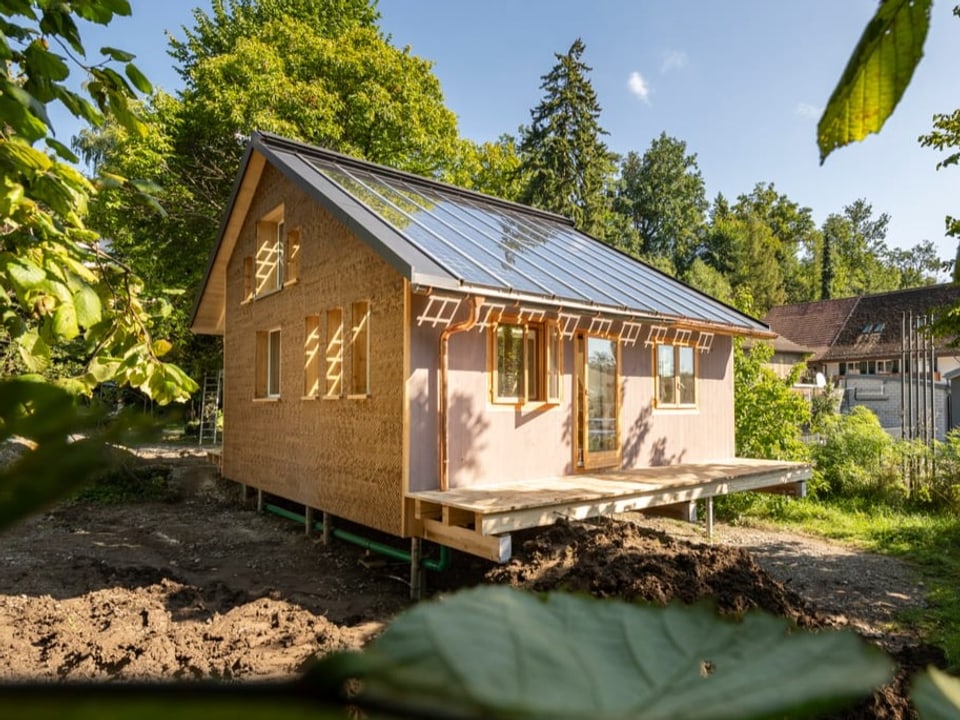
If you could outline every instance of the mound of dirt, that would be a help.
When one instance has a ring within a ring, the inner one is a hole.
[[[720,614],[739,614],[756,609],[787,618],[799,627],[811,629],[836,627],[837,621],[817,611],[809,602],[770,576],[747,551],[734,547],[690,543],[629,521],[605,519],[590,523],[560,521],[523,542],[518,553],[505,565],[492,567],[483,575],[486,581],[539,592],[561,590],[585,593],[598,597],[663,604],[677,600],[688,604],[706,600],[713,602]],[[917,717],[906,698],[912,675],[930,665],[945,667],[946,659],[942,649],[926,644],[899,646],[899,639],[888,648],[898,666],[895,680],[855,707],[829,717],[839,720],[876,718],[893,719]]]
[[[26,522],[0,537],[0,680],[159,680],[215,677],[237,680],[293,678],[310,658],[343,648],[360,648],[408,604],[408,567],[338,541],[327,547],[316,537],[305,537],[303,527],[271,515],[257,515],[235,485],[221,480],[202,456],[182,450],[137,459],[169,466],[161,492],[151,500],[127,495],[127,479],[108,495],[118,502],[74,500]],[[759,609],[785,617],[804,629],[857,624],[870,600],[849,605],[849,615],[825,612],[769,573],[762,564],[770,559],[732,544],[690,542],[637,522],[611,519],[593,523],[558,522],[554,527],[514,534],[515,557],[503,567],[455,552],[451,570],[427,577],[428,589],[435,594],[478,583],[500,583],[536,591],[567,590],[651,603],[711,601],[724,614]],[[945,665],[940,649],[903,642],[903,635],[873,634],[870,639],[885,645],[901,665],[899,679],[859,707],[835,718],[911,718],[904,682],[927,664]],[[825,546],[821,563],[791,555],[789,574],[795,579],[803,569],[806,588],[823,572],[822,591],[835,587],[827,577],[856,578],[857,553],[840,555]],[[911,597],[905,582],[875,582],[878,604]],[[875,585],[855,583],[866,592]]]

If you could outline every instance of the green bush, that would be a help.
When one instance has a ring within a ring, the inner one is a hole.
[[[849,414],[824,417],[821,444],[813,446],[813,457],[817,472],[822,478],[822,490],[835,495],[855,495],[878,496],[892,501],[906,492],[899,473],[893,439],[883,430],[876,415],[865,407],[857,406]]]

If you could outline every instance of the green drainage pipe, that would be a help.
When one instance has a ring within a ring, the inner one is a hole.
[[[334,537],[402,562],[411,562],[411,556],[408,552],[335,527],[331,531]],[[421,567],[438,573],[445,570],[450,566],[450,552],[447,546],[439,545],[440,553],[437,559],[429,558],[421,560]],[[264,503],[263,509],[284,518],[301,523],[305,523],[305,516],[300,514],[272,504]],[[315,530],[323,532],[323,522],[317,521],[312,524]]]

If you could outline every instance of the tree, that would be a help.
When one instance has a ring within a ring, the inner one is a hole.
[[[608,194],[614,167],[614,157],[600,138],[607,133],[598,124],[601,109],[588,75],[592,69],[580,60],[586,48],[579,37],[564,55],[556,54],[557,64],[542,79],[541,89],[545,91],[544,99],[531,111],[532,125],[520,129],[521,170],[526,183],[520,200],[532,205],[570,217],[579,229],[601,239],[605,239],[603,231],[609,222],[611,203]]]
[[[802,364],[795,366],[786,378],[780,378],[764,365],[773,355],[772,345],[757,342],[747,352],[737,340],[734,350],[736,456],[786,460],[806,460],[809,456],[808,448],[801,440],[801,429],[810,421],[810,407],[804,398],[791,389],[804,369]]]
[[[804,260],[813,256],[818,240],[818,232],[810,208],[801,206],[791,200],[784,194],[777,192],[773,183],[757,183],[751,193],[739,196],[733,212],[742,218],[752,215],[766,224],[777,241],[776,262],[780,267],[783,279],[783,289],[786,302],[800,302],[813,299],[814,295],[809,273]]]
[[[152,281],[150,290],[159,295],[174,290],[170,330],[193,357],[213,369],[220,364],[210,339],[192,337],[188,327],[189,312],[237,173],[246,137],[255,129],[272,131],[369,160],[447,180],[470,163],[479,182],[484,164],[511,163],[504,147],[479,148],[458,139],[455,116],[444,105],[439,82],[430,70],[430,63],[391,46],[376,25],[378,15],[372,0],[215,0],[209,14],[196,9],[193,28],[185,29],[185,40],[171,40],[171,53],[186,84],[177,97],[156,92],[146,105],[146,134],[134,135],[115,125],[81,139],[80,149],[99,171],[140,178],[155,186],[156,200],[165,212],[136,196],[129,187],[113,189],[98,200],[94,211],[110,231],[115,251]]]
[[[862,198],[844,207],[841,214],[834,213],[827,217],[822,228],[824,251],[824,297],[847,297],[894,290],[900,288],[900,273],[892,262],[885,238],[889,217],[885,212],[874,218],[872,206]]]
[[[50,371],[52,348],[70,346],[82,369],[72,376],[59,378],[57,383],[75,393],[88,394],[101,382],[114,381],[132,385],[161,402],[184,399],[195,386],[180,369],[159,359],[170,347],[166,341],[153,339],[150,329],[151,310],[164,312],[164,305],[141,297],[142,282],[108,254],[96,230],[86,226],[87,205],[97,188],[71,165],[79,159],[51,134],[46,107],[57,100],[75,116],[97,126],[108,118],[131,134],[143,133],[143,124],[135,113],[136,90],[148,92],[151,85],[131,61],[134,55],[111,47],[102,48],[103,61],[89,62],[74,18],[107,24],[117,15],[130,14],[127,0],[77,0],[55,3],[33,1],[4,4],[1,9],[4,41],[0,47],[5,62],[0,70],[0,112],[5,119],[0,134],[0,207],[4,220],[0,238],[0,314],[3,340],[15,344],[25,370],[42,374]],[[86,75],[86,95],[71,90],[67,83],[72,71]],[[114,175],[106,180],[120,185],[125,180]]]
[[[703,178],[697,165],[696,154],[687,154],[687,143],[662,133],[652,143],[642,157],[631,151],[621,164],[621,177],[617,197],[617,210],[629,217],[639,236],[638,255],[642,257],[667,257],[681,276],[689,268],[697,254],[708,205]]]

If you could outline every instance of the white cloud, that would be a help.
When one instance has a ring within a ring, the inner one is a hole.
[[[630,74],[628,81],[628,87],[630,92],[642,100],[648,102],[650,91],[649,85],[640,72],[635,71]]]
[[[687,65],[688,59],[685,52],[677,50],[672,50],[664,53],[660,68],[660,73],[666,73],[672,70],[682,69]]]
[[[819,119],[824,109],[804,102],[799,102],[795,109],[795,114],[804,118],[815,119]]]

